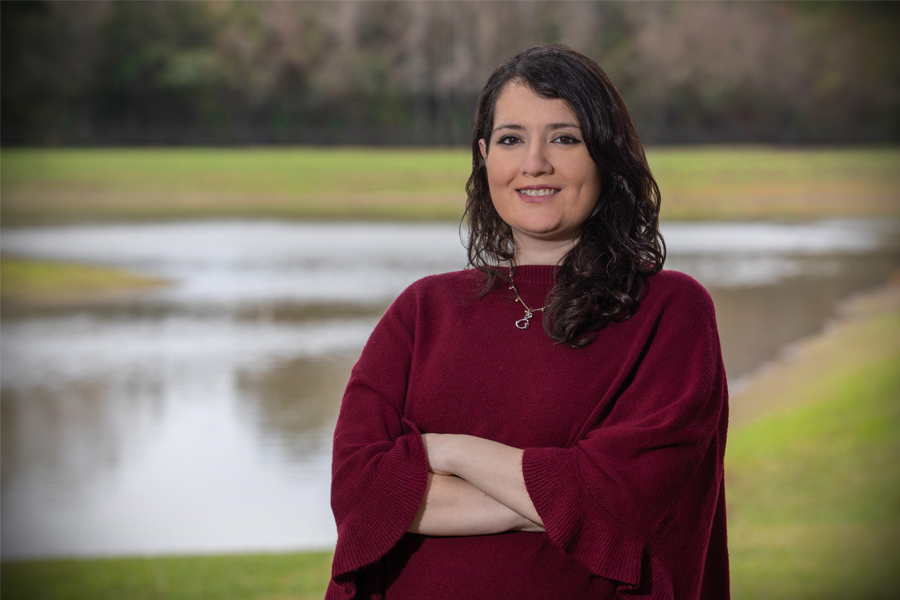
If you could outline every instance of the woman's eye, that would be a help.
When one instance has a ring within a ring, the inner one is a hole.
[[[519,141],[515,136],[507,135],[500,138],[497,143],[501,145],[507,145],[507,146],[515,144]]]
[[[582,141],[570,135],[561,135],[557,137],[552,141],[554,142],[566,145],[576,144]]]

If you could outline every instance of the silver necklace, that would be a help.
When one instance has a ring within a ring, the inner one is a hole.
[[[528,307],[522,299],[513,281],[511,279],[509,289],[515,293],[516,297],[516,302],[519,302],[523,307],[525,311],[525,316],[515,322],[516,327],[522,330],[524,330],[528,328],[534,313],[543,311],[548,308],[549,304],[543,307],[534,309]]]

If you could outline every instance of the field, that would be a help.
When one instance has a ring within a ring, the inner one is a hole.
[[[4,226],[54,222],[236,217],[334,219],[460,220],[465,197],[464,185],[470,171],[471,157],[464,149],[329,149],[297,148],[203,149],[3,149],[0,153],[3,202],[0,212]],[[738,219],[900,215],[900,148],[808,149],[704,146],[648,149],[648,158],[663,193],[663,219]]]
[[[728,507],[733,598],[774,600],[893,599],[900,579],[896,566],[896,549],[900,544],[900,450],[900,334],[900,286],[896,285],[848,304],[839,323],[821,335],[797,346],[790,357],[768,370],[733,397],[732,421],[727,458]],[[2,564],[3,593],[8,600],[218,599],[300,600],[323,597],[331,560],[328,552],[309,553],[205,557],[178,557],[40,561]]]

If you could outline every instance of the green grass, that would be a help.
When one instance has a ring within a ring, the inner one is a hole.
[[[52,189],[65,189],[71,186],[90,191],[128,192],[136,188],[161,192],[178,191],[197,192],[209,190],[238,193],[287,193],[295,195],[313,195],[322,193],[366,191],[435,192],[458,191],[460,174],[467,174],[470,162],[464,153],[456,150],[420,150],[297,148],[290,149],[268,148],[239,149],[193,148],[169,148],[165,149],[75,149],[46,150],[28,149],[3,151],[4,167],[3,182],[14,190],[37,184]]]
[[[0,149],[2,204],[0,211],[4,224],[105,220],[213,217],[261,217],[349,219],[460,219],[465,198],[464,187],[472,163],[467,149],[324,148]],[[735,146],[650,149],[647,157],[663,191],[663,217],[672,219],[794,217],[849,215],[900,215],[900,149],[893,147],[815,150],[797,150]]]
[[[285,554],[80,560],[55,560],[1,564],[3,600],[303,600],[322,600],[328,583],[332,553],[325,551]]]
[[[214,217],[460,219],[470,161],[464,152],[456,150],[277,148],[225,149],[166,149],[3,149],[0,181],[4,197],[2,212],[4,223],[79,220]]]
[[[900,578],[897,550],[900,546],[900,336],[900,310],[895,306],[892,312],[854,321],[809,345],[799,356],[735,398],[735,403],[760,401],[769,403],[770,412],[736,428],[731,434],[726,461],[729,517],[729,535],[734,600],[762,598],[777,600],[856,598],[864,600],[895,597]]]
[[[800,149],[755,147],[701,147],[649,149],[648,159],[663,193],[663,218],[683,219],[806,218],[811,217],[900,215],[900,148],[873,148]]]
[[[69,263],[31,260],[3,257],[0,261],[0,298],[5,302],[19,303],[50,302],[78,297],[92,296],[128,290],[134,290],[162,285],[163,281],[119,269]]]

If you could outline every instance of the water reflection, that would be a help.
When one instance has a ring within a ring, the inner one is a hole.
[[[329,446],[340,390],[355,357],[375,323],[376,316],[294,321],[272,318],[171,314],[155,309],[139,317],[124,311],[73,310],[9,319],[3,325],[2,349],[3,465],[2,522],[4,558],[53,555],[282,549],[330,544],[334,536],[328,513]]]
[[[64,385],[38,384],[29,389],[15,388],[3,392],[2,399],[2,485],[5,490],[14,482],[31,487],[46,486],[46,491],[63,498],[94,482],[98,474],[121,465],[121,450],[136,439],[145,438],[160,418],[160,406],[157,393],[140,385],[128,385],[117,391],[115,382],[103,377],[86,377],[67,381]]]
[[[807,259],[804,266],[808,267],[799,275],[784,279],[775,285],[710,288],[716,308],[723,353],[731,387],[736,390],[741,382],[742,377],[776,356],[779,348],[792,341],[818,332],[826,321],[834,316],[835,306],[854,292],[880,285],[898,265],[897,254],[874,252],[870,255],[834,257],[820,260]]]
[[[335,535],[328,505],[329,453],[332,427],[348,371],[385,305],[410,282],[427,274],[461,268],[466,260],[456,225],[322,224],[225,222],[90,226],[4,230],[0,245],[4,254],[93,262],[137,269],[174,280],[175,285],[135,298],[106,300],[96,305],[21,308],[4,313],[2,339],[2,557],[286,549],[332,544]],[[831,221],[793,224],[664,224],[672,268],[693,274],[710,288],[716,303],[727,368],[732,382],[772,357],[782,343],[818,330],[839,299],[883,280],[898,264],[898,223],[888,221]]]
[[[329,430],[337,417],[339,405],[334,399],[341,398],[353,361],[336,357],[318,359],[299,358],[277,362],[262,370],[240,370],[237,374],[237,388],[240,393],[240,408],[247,422],[252,422],[260,434],[261,443],[285,454],[284,460],[300,462],[312,453],[330,453],[330,439],[316,434],[321,430]]]

